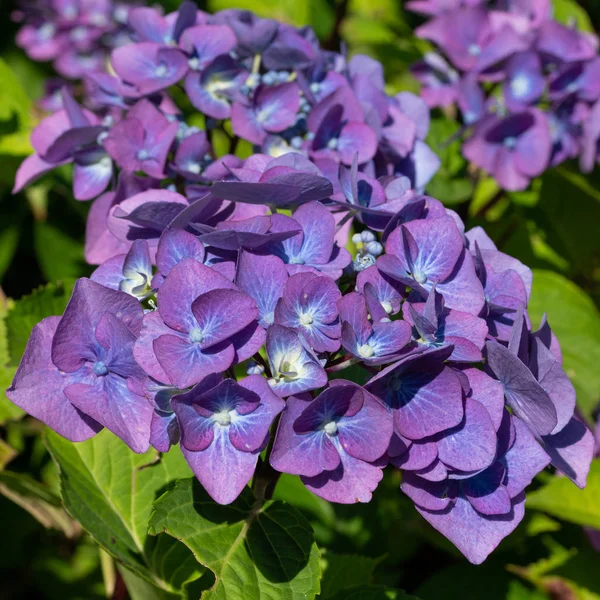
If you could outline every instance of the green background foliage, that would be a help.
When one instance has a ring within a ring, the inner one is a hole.
[[[335,506],[309,493],[297,477],[282,475],[272,500],[262,506],[247,489],[235,503],[225,508],[208,501],[179,452],[134,454],[106,430],[86,443],[74,444],[47,430],[9,402],[0,391],[0,533],[0,598],[161,600],[183,598],[242,600],[321,598],[325,600],[425,600],[477,598],[496,600],[600,599],[600,555],[591,548],[584,527],[600,527],[600,460],[594,463],[587,488],[583,493],[563,478],[543,472],[528,495],[526,519],[482,567],[470,566],[450,543],[428,526],[399,491],[400,475],[389,471],[369,505]],[[499,191],[494,181],[472,171],[460,153],[460,142],[447,143],[458,128],[450,112],[434,111],[428,142],[441,155],[442,165],[427,191],[458,212],[468,226],[483,225],[500,249],[517,257],[536,270],[529,313],[537,325],[545,312],[561,343],[565,369],[576,386],[581,415],[591,424],[600,398],[600,242],[600,172],[583,177],[573,163],[548,172],[523,193],[507,194]],[[9,385],[32,327],[43,317],[63,312],[74,280],[91,272],[83,259],[84,224],[89,205],[72,200],[69,169],[61,169],[15,196],[11,192],[17,165],[30,151],[29,134],[41,116],[35,104],[52,67],[28,61],[13,43],[16,27],[10,20],[11,2],[2,2],[0,28],[0,390]],[[421,18],[404,11],[399,0],[210,0],[199,7],[212,10],[236,6],[298,25],[311,24],[328,48],[344,42],[350,55],[365,52],[383,62],[389,93],[419,88],[407,69],[429,46],[412,35]],[[600,27],[600,3],[589,0],[553,0],[556,17],[591,31]],[[179,0],[161,0],[166,10],[176,9]]]

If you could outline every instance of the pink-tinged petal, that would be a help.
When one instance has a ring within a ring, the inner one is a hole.
[[[183,445],[181,449],[183,454],[195,475],[211,497],[219,504],[229,504],[237,498],[252,477],[260,454],[260,450],[253,452],[243,452],[236,449],[232,444],[224,427],[218,427],[215,431],[215,440],[205,450],[198,452],[189,451]]]
[[[197,323],[192,311],[192,302],[202,294],[215,289],[235,289],[234,285],[221,274],[191,258],[184,258],[172,269],[159,290],[157,297],[160,315],[168,326],[180,332],[189,332]]]
[[[177,229],[171,229],[164,232],[159,240],[156,257],[156,262],[158,269],[162,275],[166,277],[175,265],[179,263],[183,258],[192,258],[196,260],[200,263],[203,263],[205,255],[204,246],[194,235],[186,231]]]
[[[412,236],[416,244],[417,254],[412,257],[414,268],[419,271],[414,274],[416,279],[421,279],[423,275],[427,281],[441,282],[448,278],[452,273],[463,249],[462,237],[451,217],[444,218],[412,221],[403,226]],[[396,255],[402,263],[404,268],[410,272],[410,259],[407,255],[402,239],[402,228],[398,228],[391,233],[386,242],[386,251]],[[413,255],[414,250],[410,250]]]
[[[65,390],[65,394],[71,403],[100,422],[108,429],[124,441],[133,451],[140,454],[145,452],[149,449],[150,431],[153,412],[153,408],[147,398],[137,395],[130,390],[125,380],[117,376],[109,375],[92,385],[77,383],[68,386]]]
[[[257,322],[253,322],[239,332],[233,335],[229,341],[234,345],[235,354],[234,363],[238,364],[253,356],[265,344],[266,338],[266,332]]]
[[[511,511],[505,515],[487,516],[482,515],[475,510],[467,499],[462,496],[457,497],[455,504],[445,510],[434,512],[416,506],[418,512],[437,530],[451,541],[466,557],[472,564],[481,564],[503,539],[511,533],[521,521],[524,515],[525,495],[521,494],[513,500]]]
[[[273,324],[275,307],[278,300],[282,296],[288,276],[284,263],[279,257],[256,255],[242,250],[238,259],[236,281],[237,286],[256,301],[259,312],[259,324],[265,328]]]
[[[334,218],[326,207],[319,202],[312,202],[301,206],[294,212],[293,218],[299,223],[302,228],[303,233],[302,248],[302,254],[311,265],[323,265],[328,263],[331,257],[333,242],[335,231]],[[299,236],[296,236],[290,240],[294,243]]]
[[[258,120],[254,107],[235,101],[231,107],[231,120],[233,131],[236,135],[243,139],[250,141],[254,144],[261,145],[267,136],[266,131]]]
[[[529,177],[535,177],[542,174],[549,164],[552,147],[551,135],[547,119],[545,115],[539,111],[536,110],[532,111],[535,118],[535,124],[520,136],[517,142],[516,151],[518,158],[517,167],[521,172]]]
[[[105,156],[104,158],[85,164],[82,160],[77,160],[74,166],[73,175],[73,192],[76,199],[82,201],[94,199],[102,193],[106,189],[110,182],[113,173],[112,162],[109,157]]]
[[[95,346],[94,329],[105,312],[110,312],[122,321],[124,325],[130,329],[134,335],[138,335],[141,329],[143,316],[143,309],[137,300],[128,294],[107,288],[86,278],[77,280],[71,297],[55,333],[52,344],[52,360],[63,371],[72,372],[78,369],[84,360],[95,360]]]
[[[373,493],[384,475],[382,469],[352,457],[341,448],[338,443],[338,449],[340,456],[340,464],[334,471],[324,471],[319,475],[312,477],[301,476],[302,481],[307,488],[315,494],[329,501],[344,504],[351,504],[359,502],[369,503]]]
[[[346,337],[350,335],[347,341],[350,345],[346,346],[352,352],[357,351],[358,345],[362,346],[368,342],[373,330],[368,318],[367,309],[363,295],[356,292],[351,292],[343,296],[339,303],[340,313],[340,318],[343,324],[342,329],[344,344],[346,345]]]
[[[111,289],[118,290],[123,277],[123,266],[126,255],[122,254],[111,258],[94,270],[90,277],[91,280]]]
[[[510,513],[512,506],[511,497],[507,488],[502,484],[506,474],[506,470],[503,464],[496,462],[484,472],[474,477],[465,480],[463,487],[463,491],[473,508],[483,515],[504,515]]]
[[[22,358],[10,388],[6,392],[8,398],[15,404],[50,427],[62,436],[74,442],[83,441],[92,437],[102,429],[102,425],[70,403],[62,390],[73,381],[70,377],[55,366],[51,359],[51,347],[53,337],[61,317],[48,317],[34,327]]]
[[[417,506],[425,510],[438,511],[443,511],[456,501],[456,483],[452,481],[432,482],[424,479],[410,472],[404,472],[402,478],[402,482],[400,488]]]
[[[294,124],[299,106],[299,89],[296,83],[283,83],[285,84],[274,86],[269,86],[261,89],[255,96],[254,100],[256,104],[256,118],[258,122],[266,131],[275,132],[279,132],[283,131]]]
[[[496,163],[493,173],[500,185],[505,189],[509,191],[518,191],[526,189],[529,184],[529,178],[523,174],[517,165],[521,157],[521,153],[518,154],[507,148],[501,148],[497,156]]]
[[[220,345],[204,351],[198,345],[185,338],[174,335],[163,335],[153,340],[153,349],[159,363],[175,386],[182,389],[195,384],[208,375],[215,373],[222,373],[232,365],[235,355],[235,351],[231,343]]]
[[[246,388],[260,397],[260,404],[256,409],[249,413],[237,418],[231,423],[229,433],[230,439],[234,447],[241,451],[252,452],[261,448],[275,417],[285,408],[286,403],[273,392],[265,378],[259,375],[251,375],[239,381],[239,385]]]
[[[172,335],[174,331],[167,327],[164,323],[158,312],[154,311],[144,315],[142,328],[139,336],[135,343],[133,352],[135,359],[148,375],[160,382],[167,384],[172,382],[158,361],[155,354],[153,346],[154,340],[163,335]]]
[[[542,437],[543,447],[550,457],[553,465],[573,481],[579,487],[583,489],[585,486],[595,448],[594,436],[585,424],[580,421],[577,417],[573,417],[569,423],[559,432],[553,435]]]
[[[37,154],[42,156],[46,154],[51,145],[64,133],[72,127],[68,116],[66,110],[61,110],[45,118],[34,128],[31,134],[31,143]]]
[[[481,471],[491,465],[496,456],[496,449],[497,443],[496,432],[490,417],[485,407],[474,400],[466,398],[464,420],[457,428],[443,433],[441,438],[438,442],[438,455],[441,461],[446,465],[460,471],[467,472]]]
[[[114,192],[108,192],[97,198],[93,203],[89,211],[86,225],[85,248],[85,258],[87,262],[93,265],[101,264],[110,258],[128,251],[130,243],[120,240],[108,229],[107,224],[108,214],[111,208],[114,197]]]
[[[393,422],[391,412],[367,392],[363,392],[364,400],[362,408],[354,415],[350,417],[343,417],[338,423],[338,434],[339,442],[344,450],[351,456],[359,460],[373,462],[381,457],[388,448],[393,431]]]
[[[407,471],[420,471],[431,466],[437,458],[438,453],[436,441],[431,440],[429,441],[416,441],[411,444],[407,451],[398,456],[393,458],[391,462],[396,466]]]
[[[323,470],[332,471],[340,465],[340,456],[329,437],[325,433],[320,431],[303,434],[296,433],[293,427],[294,423],[305,409],[310,405],[310,401],[291,396],[286,400],[286,406],[281,415],[270,459],[271,466],[278,471],[293,474],[311,476],[319,475]]]
[[[243,329],[258,317],[258,310],[254,300],[242,292],[224,289],[214,289],[203,294],[192,302],[192,312],[196,319],[201,332],[202,338],[199,342],[201,348],[204,349],[226,340]],[[225,320],[223,315],[229,315]]]
[[[470,254],[465,249],[457,262],[453,272],[450,277],[437,285],[436,289],[444,297],[445,305],[447,308],[465,312],[474,315],[479,315],[485,303],[484,290],[476,274],[473,260]],[[425,287],[430,287],[428,283]]]
[[[236,47],[237,41],[234,33],[230,27],[226,25],[196,25],[185,30],[182,35],[180,41],[180,46],[187,54],[193,54],[192,63],[194,70],[202,70],[206,67],[218,56],[223,54],[227,54]]]
[[[357,152],[359,163],[367,162],[373,158],[377,149],[377,140],[376,135],[372,128],[363,123],[357,122],[350,122],[343,126],[337,144],[337,151],[340,157],[341,162],[347,165],[351,165]]]
[[[518,496],[533,481],[534,477],[548,465],[551,459],[534,437],[526,425],[520,419],[512,417],[512,422],[514,426],[515,436],[514,443],[501,460],[506,468],[506,487],[511,497]]]
[[[404,158],[413,148],[417,131],[417,124],[399,108],[392,105],[389,108],[389,113],[393,121],[390,125],[384,127],[383,132],[384,137],[387,143],[391,145],[392,149],[399,157]],[[427,120],[430,114],[427,110]]]
[[[154,93],[171,86],[183,78],[188,70],[187,60],[184,54],[176,48],[167,47],[153,42],[142,42],[135,44],[129,44],[116,48],[111,55],[111,64],[115,71],[122,81],[129,83],[137,87],[140,93],[145,95]]]
[[[128,14],[128,24],[140,40],[146,42],[154,42],[163,44],[167,44],[171,37],[173,27],[175,23],[176,13],[163,17],[161,13],[154,8],[138,6],[131,9]]]
[[[15,194],[22,190],[22,189],[48,172],[69,161],[65,161],[58,163],[49,163],[45,161],[36,154],[32,154],[23,160],[23,161],[19,167],[15,176],[15,181],[12,193]]]
[[[461,371],[467,376],[471,390],[469,397],[481,404],[485,407],[494,425],[495,430],[498,431],[500,427],[504,413],[504,392],[502,384],[488,375],[484,372],[475,368],[466,368]]]

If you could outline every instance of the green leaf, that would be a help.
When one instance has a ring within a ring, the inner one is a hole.
[[[370,585],[372,582],[372,575],[380,560],[365,556],[356,555],[340,554],[328,551],[323,560],[325,564],[324,571],[321,583],[321,598],[325,599],[333,597],[343,590],[357,587]]]
[[[16,369],[14,366],[9,366],[10,360],[10,354],[8,346],[8,340],[6,322],[6,309],[3,301],[0,297],[0,426],[9,421],[18,419],[25,415],[24,411],[10,401],[7,397],[5,391],[11,385]]]
[[[10,471],[0,471],[0,493],[28,512],[40,523],[45,527],[60,530],[68,537],[75,537],[79,532],[79,526],[67,514],[61,506],[60,499],[51,492],[44,486],[27,475]]]
[[[517,581],[514,575],[506,572],[503,561],[499,561],[493,556],[482,565],[477,566],[467,564],[463,561],[450,567],[435,570],[417,589],[414,593],[422,600],[467,600],[474,599],[497,600],[507,600],[512,582]]]
[[[402,591],[378,585],[364,585],[347,589],[333,596],[331,600],[420,600],[415,596],[409,595]]]
[[[62,499],[67,509],[107,552],[129,569],[163,591],[176,592],[186,583],[198,578],[203,571],[186,548],[168,536],[148,538],[147,525],[152,509],[152,502],[162,494],[176,478],[187,476],[191,473],[178,448],[162,456],[152,449],[142,455],[135,454],[120,440],[106,430],[84,443],[71,443],[48,429],[47,446],[60,469]]]
[[[326,525],[333,526],[335,523],[335,513],[332,504],[310,492],[304,485],[298,476],[286,474],[282,474],[278,481],[273,495],[273,499],[291,503],[297,508],[314,516]]]
[[[233,8],[251,10],[260,16],[283,21],[300,26],[304,25],[310,22],[310,2],[299,2],[296,0],[280,0],[276,3],[273,3],[268,0],[209,0],[210,11],[213,12],[229,8]]]
[[[586,11],[574,0],[552,0],[553,10],[553,15],[556,20],[568,25],[575,23],[578,29],[589,32],[594,32],[594,28]]]
[[[262,506],[257,506],[253,495],[247,487],[234,503],[224,506],[216,504],[206,493],[195,479],[179,480],[174,488],[157,500],[149,524],[150,533],[156,535],[164,531],[180,540],[191,550],[198,561],[210,569],[216,577],[215,585],[203,595],[203,600],[268,600],[302,600],[314,598],[319,591],[319,552],[314,541],[311,527],[299,511],[292,506],[280,501],[269,501]]]
[[[63,314],[73,288],[73,281],[52,283],[38,288],[28,295],[16,301],[6,316],[6,322],[8,345],[10,356],[10,365],[18,365],[33,327],[45,317]]]
[[[555,477],[547,484],[538,490],[531,492],[527,495],[527,507],[543,511],[551,515],[576,524],[588,526],[600,529],[600,460],[596,459],[592,463],[587,482],[586,488],[582,490],[573,485],[571,481],[565,477]]]
[[[600,346],[597,342],[600,338],[600,315],[593,302],[583,291],[565,277],[550,271],[534,270],[532,297],[527,308],[534,327],[538,325],[545,311],[548,316],[548,320],[561,345],[563,357],[563,365],[577,392],[578,405],[589,419],[600,396]]]
[[[560,256],[567,261],[573,274],[577,274],[583,278],[589,279],[593,276],[594,270],[600,267],[600,249],[597,242],[597,230],[596,223],[600,222],[600,193],[590,185],[589,180],[580,174],[563,167],[545,172],[543,177],[539,201],[535,208],[534,214],[537,222],[545,232],[545,242]],[[576,210],[568,199],[576,199]]]
[[[16,450],[6,442],[0,438],[0,470],[1,472],[12,459],[18,454]]]
[[[28,139],[32,127],[31,112],[31,102],[25,90],[13,72],[4,60],[0,59],[0,80],[2,84],[2,92],[0,96],[0,155],[8,155],[25,156],[31,153],[32,149]]]
[[[34,226],[34,242],[37,260],[44,277],[51,281],[67,279],[76,279],[86,273],[83,244],[64,231],[64,222],[57,225],[44,221],[35,221]]]
[[[143,579],[135,575],[134,573],[123,567],[118,567],[119,573],[121,574],[131,600],[174,600],[181,597],[180,595],[171,593],[160,589]]]

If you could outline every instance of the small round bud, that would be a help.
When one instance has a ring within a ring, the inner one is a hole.
[[[264,367],[260,364],[253,360],[247,362],[246,371],[247,375],[262,375],[265,371]]]
[[[365,246],[366,251],[376,257],[382,254],[383,250],[383,247],[380,242],[376,241],[369,241]]]
[[[377,240],[375,235],[372,231],[368,230],[365,230],[360,233],[362,241],[366,243],[369,242]]]
[[[352,242],[355,244],[361,244],[362,242],[362,237],[360,233],[355,233],[352,237]]]

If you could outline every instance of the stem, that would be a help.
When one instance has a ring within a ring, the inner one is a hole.
[[[355,215],[357,211],[351,210],[349,210],[345,216],[339,222],[336,227],[336,232],[339,232],[344,225]]]
[[[345,20],[349,4],[349,0],[340,0],[337,4],[336,9],[334,25],[329,37],[323,45],[324,49],[333,50],[338,50],[341,40],[341,27],[344,20]]]
[[[260,506],[266,501],[271,499],[281,473],[275,470],[269,463],[269,459],[274,442],[274,436],[272,434],[265,454],[265,459],[259,459],[252,483],[252,490],[257,500],[256,504]],[[279,415],[273,425],[271,430],[276,431],[279,423]]]
[[[359,359],[353,357],[340,363],[331,366],[325,369],[327,373],[331,373],[340,371],[345,369],[359,362]]]
[[[99,546],[100,565],[105,589],[105,594],[106,598],[112,598],[115,591],[117,578],[116,570],[114,562],[110,555]]]
[[[229,154],[235,154],[238,144],[239,140],[239,136],[235,136],[230,139],[229,152]]]
[[[268,364],[262,356],[261,356],[259,352],[257,352],[252,358],[258,363],[262,365],[265,370],[265,374],[270,378],[272,376],[269,365]]]
[[[261,55],[257,53],[254,57],[252,67],[251,73],[253,74],[257,74],[259,72],[261,63]]]
[[[501,189],[493,195],[491,199],[478,210],[474,216],[477,217],[483,216],[486,213],[503,199],[505,191]]]

